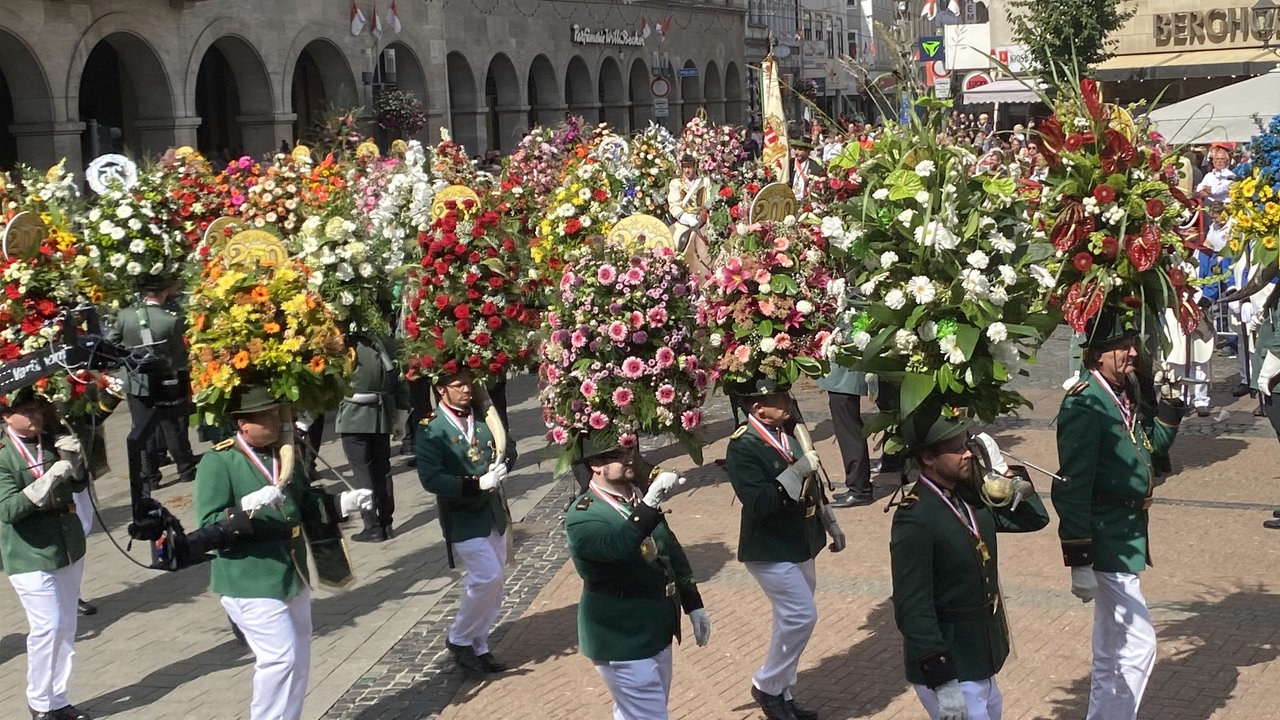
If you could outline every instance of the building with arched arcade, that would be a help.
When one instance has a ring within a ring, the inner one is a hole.
[[[351,0],[168,0],[12,0],[0,23],[0,168],[20,162],[41,166],[65,157],[76,168],[94,155],[115,150],[143,158],[177,145],[194,145],[208,154],[259,154],[293,141],[331,108],[372,107],[373,92],[393,84],[425,101],[429,120],[422,137],[431,139],[444,126],[474,154],[491,148],[508,152],[532,124],[555,124],[569,112],[631,132],[654,120],[675,130],[702,108],[715,121],[741,122],[745,119],[744,4],[741,0],[627,3],[620,0],[398,0],[399,33],[393,32],[387,12],[390,0],[358,3],[367,23],[358,35],[352,33]],[[668,80],[669,95],[655,99],[650,85],[659,74]],[[382,38],[371,34],[375,6],[382,17]]]

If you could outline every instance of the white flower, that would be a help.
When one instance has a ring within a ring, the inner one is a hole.
[[[931,197],[929,192],[923,190],[916,193],[914,197],[915,201],[919,204],[923,206],[928,204]]]
[[[986,334],[989,340],[996,343],[1006,340],[1008,336],[1007,328],[1004,323],[998,321],[989,325],[986,330]]]
[[[908,282],[906,288],[908,293],[912,295],[915,302],[922,305],[932,302],[936,296],[936,289],[932,281],[926,276],[918,275],[912,277]]]
[[[121,268],[128,262],[127,258],[122,254],[118,253],[113,253],[108,260],[109,265],[115,268]]]
[[[1054,276],[1047,269],[1035,264],[1029,266],[1028,270],[1035,280],[1044,288],[1051,288],[1055,286],[1056,282]]]
[[[142,228],[142,221],[135,217],[129,219],[127,223],[128,227],[132,230],[137,231]]]
[[[578,194],[578,198],[584,201],[590,200],[592,196],[592,191],[588,188],[584,187],[579,190]]]
[[[349,307],[355,303],[355,299],[353,294],[346,290],[340,292],[339,298],[340,302],[343,306]]]
[[[339,264],[336,270],[336,275],[340,280],[344,282],[352,280],[354,277],[354,271],[349,263],[344,262]]]
[[[772,353],[776,348],[776,342],[773,337],[763,337],[759,343],[759,348],[762,353]]]
[[[723,340],[723,336],[719,333],[712,333],[709,339],[710,344],[714,347],[721,347]]]
[[[975,250],[968,255],[966,259],[967,263],[972,267],[980,270],[988,268],[989,263],[989,258],[986,253],[979,250]]]
[[[954,365],[958,365],[964,363],[966,359],[964,354],[957,344],[957,340],[955,335],[951,335],[939,339],[939,349],[946,358],[948,362]]]
[[[762,294],[768,294],[772,292],[772,288],[770,283],[763,283],[759,285],[759,292]]]
[[[872,193],[872,198],[878,201],[882,201],[888,198],[889,194],[889,190],[886,188],[879,188]]]
[[[1012,285],[1016,283],[1017,279],[1017,273],[1012,267],[1006,264],[998,265],[998,271],[1001,277],[1002,282],[1006,285]]]
[[[126,232],[123,228],[118,226],[114,226],[109,233],[109,235],[112,239],[117,241],[121,240],[126,236]]]
[[[980,271],[970,268],[962,271],[961,276],[961,283],[966,292],[966,298],[980,299],[986,296],[991,288],[988,280]]]
[[[886,251],[879,257],[880,266],[885,269],[889,269],[892,265],[898,261],[899,257],[897,253],[893,251]]]
[[[132,207],[126,204],[121,204],[116,210],[116,216],[120,219],[128,219],[133,213]]]
[[[912,220],[916,213],[916,211],[912,209],[905,209],[898,214],[896,219],[904,226],[910,226]]]
[[[904,307],[906,303],[906,297],[902,290],[894,289],[886,293],[884,299],[884,304],[892,310],[898,310]]]
[[[151,275],[160,275],[164,273],[165,267],[163,262],[155,262],[151,267],[149,271]]]
[[[900,329],[895,332],[893,340],[894,346],[897,351],[902,354],[908,354],[918,345],[919,341],[918,337],[910,331],[905,329]]]
[[[795,306],[796,311],[802,315],[807,315],[815,309],[813,305],[809,300],[800,299]]]
[[[995,232],[988,236],[988,240],[991,244],[993,249],[998,252],[1006,254],[1012,253],[1016,248],[1016,244],[1009,238],[1001,234]]]
[[[854,347],[859,351],[865,350],[872,338],[870,334],[864,331],[859,331],[852,336],[851,341]]]
[[[988,294],[988,299],[995,305],[1001,307],[1007,302],[1008,298],[1007,290],[1003,287],[992,287]]]
[[[842,277],[836,277],[829,280],[826,289],[828,294],[833,297],[842,298],[845,296],[846,288],[846,280]]]
[[[129,261],[126,266],[126,273],[130,275],[138,275],[142,274],[143,269],[140,263],[133,261]]]
[[[930,160],[923,160],[916,165],[914,169],[915,173],[922,178],[931,176],[936,168],[936,164]]]
[[[862,296],[869,297],[874,293],[878,284],[888,276],[888,273],[879,273],[857,287]]]
[[[580,218],[580,223],[583,228],[591,227],[592,221],[591,217],[585,215]]]
[[[922,340],[927,342],[936,339],[937,333],[937,323],[931,320],[926,320],[919,326],[918,331],[919,336]]]
[[[129,246],[129,251],[133,253],[144,253],[146,250],[146,242],[139,238],[132,241]]]
[[[927,225],[916,228],[913,233],[916,243],[926,247],[936,247],[943,250],[951,250],[958,246],[960,238],[935,220],[931,220]]]
[[[360,275],[365,278],[372,278],[375,274],[375,270],[372,264],[365,261],[358,266],[358,270]]]
[[[832,239],[844,235],[844,227],[839,217],[833,216],[828,216],[822,219],[820,227],[820,232],[824,238]]]

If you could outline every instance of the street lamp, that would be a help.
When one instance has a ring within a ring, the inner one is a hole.
[[[1251,9],[1251,20],[1256,36],[1262,40],[1264,49],[1280,54],[1280,50],[1272,47],[1271,40],[1275,37],[1277,13],[1280,8],[1271,0],[1259,0]]]

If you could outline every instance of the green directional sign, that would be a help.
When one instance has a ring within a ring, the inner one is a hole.
[[[921,37],[918,42],[919,60],[921,63],[938,61],[945,59],[943,38],[938,36]]]

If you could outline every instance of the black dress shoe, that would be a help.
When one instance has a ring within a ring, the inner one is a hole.
[[[387,523],[380,526],[384,537],[387,541],[395,537],[395,533],[391,524]]]
[[[1209,417],[1211,413],[1210,409],[1207,407],[1196,407],[1196,415],[1199,417]]]
[[[865,506],[874,503],[874,496],[870,493],[856,493],[851,491],[833,496],[830,503],[831,507],[842,508]]]
[[[475,653],[473,647],[456,645],[446,640],[446,646],[455,663],[464,669],[472,672],[483,673],[488,672]]]
[[[1269,529],[1280,529],[1280,518],[1269,520],[1263,522],[1263,527]]]
[[[358,533],[352,535],[351,539],[356,542],[381,543],[388,539],[386,533],[379,526],[374,528],[367,528]]]
[[[91,720],[91,716],[86,712],[78,709],[71,705],[68,705],[61,708],[44,712],[39,712],[29,708],[32,714],[33,720]]]
[[[751,692],[753,698],[761,708],[768,720],[799,720],[792,709],[792,704],[782,695],[770,695],[753,686]]]
[[[1280,518],[1280,509],[1276,509],[1278,510],[1273,510],[1273,517],[1278,518]]]
[[[81,599],[77,600],[77,613],[81,616],[89,616],[97,614],[98,610],[96,606]]]
[[[798,704],[793,700],[786,700],[793,714],[799,720],[817,720],[819,716],[817,711],[805,707]]]
[[[1247,384],[1241,383],[1230,393],[1234,397],[1242,397],[1246,395],[1250,394],[1250,389]]]
[[[491,651],[476,656],[476,660],[477,658],[486,673],[499,673],[506,672],[509,668],[507,665],[497,660]]]

